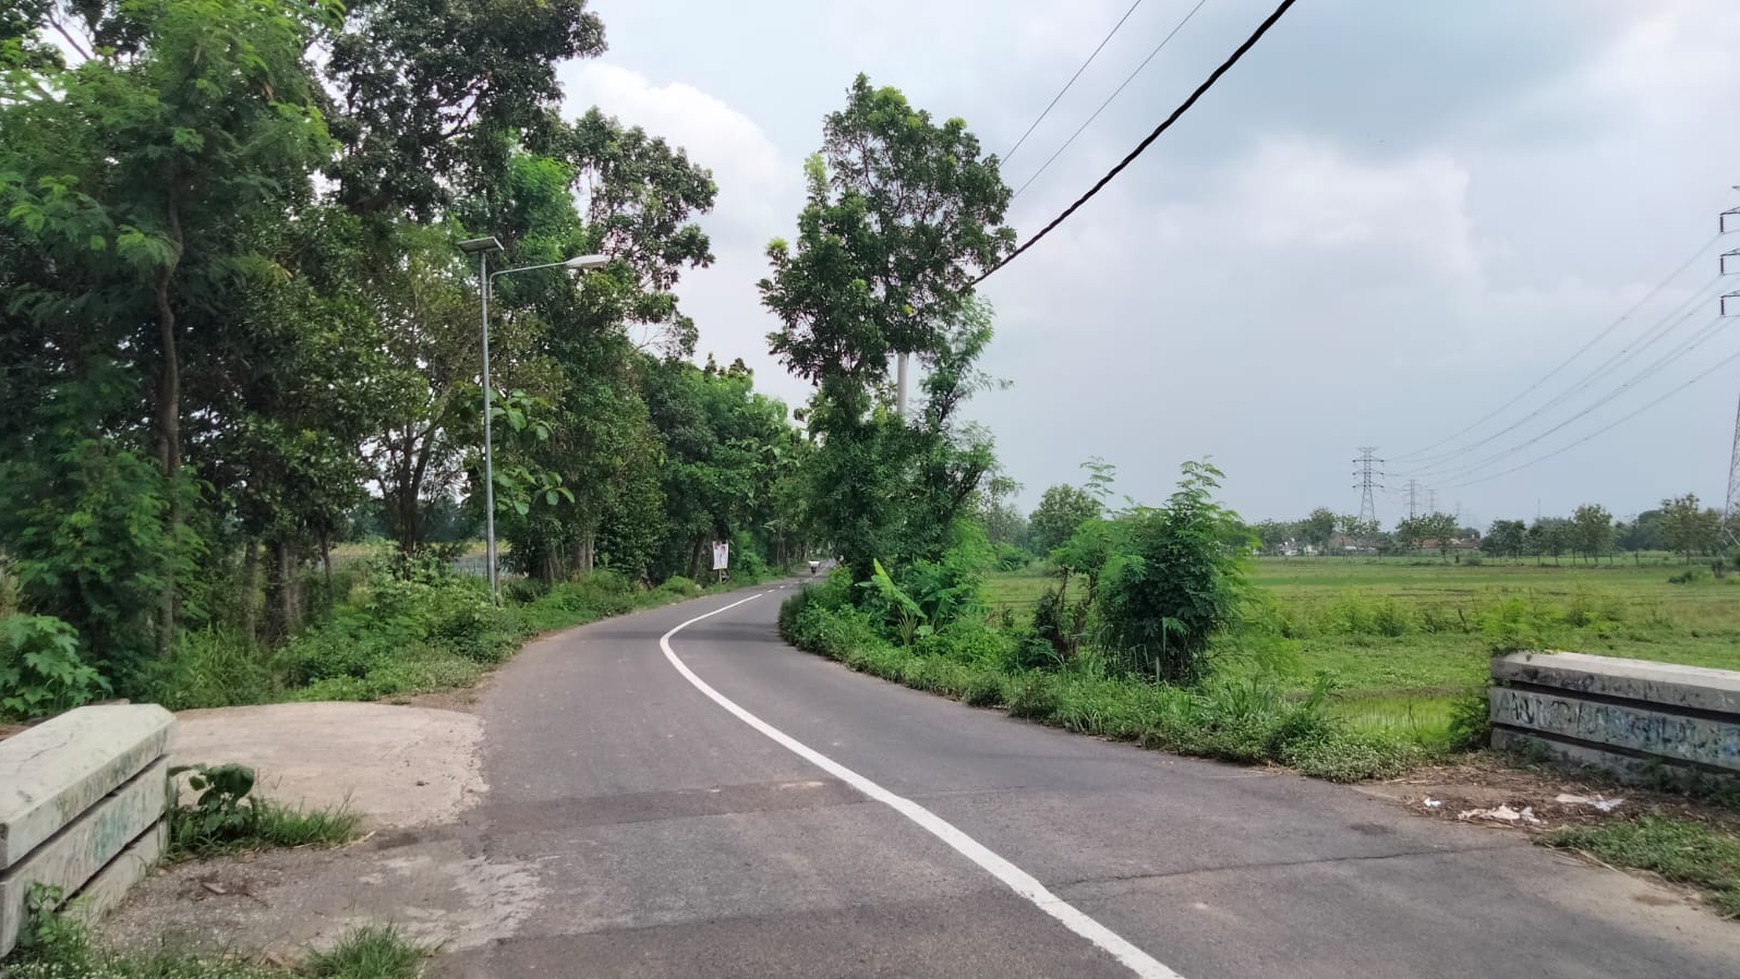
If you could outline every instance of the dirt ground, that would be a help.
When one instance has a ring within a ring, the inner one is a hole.
[[[1696,819],[1740,831],[1740,811],[1697,798],[1625,785],[1594,773],[1572,772],[1528,764],[1502,754],[1478,753],[1456,763],[1426,766],[1397,779],[1360,785],[1361,790],[1388,798],[1420,816],[1537,834],[1569,826],[1591,825],[1645,813]],[[1518,816],[1512,821],[1494,813],[1502,806]]]
[[[344,807],[361,814],[368,828],[421,826],[453,821],[484,792],[478,753],[483,731],[481,719],[474,714],[451,710],[372,703],[294,703],[179,712],[170,750],[171,765],[239,763],[254,767],[259,778],[255,794],[281,804],[314,808]]]
[[[366,834],[358,843],[335,849],[301,848],[205,860],[170,862],[140,885],[100,926],[104,939],[124,947],[147,949],[163,944],[245,954],[280,963],[293,963],[311,947],[327,946],[352,925],[394,922],[414,937],[462,948],[509,936],[541,896],[530,867],[482,856],[463,827],[463,815],[487,791],[479,765],[482,718],[458,710],[373,703],[308,703],[193,711],[180,713],[170,755],[176,764],[239,762],[257,768],[260,795],[281,803],[314,807],[345,806],[363,816]]]

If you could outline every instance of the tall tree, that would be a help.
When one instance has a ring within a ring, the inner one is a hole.
[[[1518,557],[1523,554],[1526,546],[1526,524],[1520,520],[1496,520],[1491,524],[1487,533],[1481,541],[1481,550],[1489,555],[1499,557]]]
[[[815,516],[856,574],[869,579],[875,557],[896,558],[898,508],[921,467],[917,457],[934,454],[950,431],[959,398],[970,392],[971,362],[988,339],[989,323],[966,307],[968,282],[1013,248],[1014,232],[1001,223],[1011,194],[998,175],[995,157],[983,157],[979,143],[959,118],[937,123],[894,88],[873,88],[861,74],[849,90],[846,108],[825,117],[822,151],[806,162],[806,197],[795,247],[778,238],[767,247],[773,274],[759,283],[764,303],[781,320],[781,329],[769,335],[770,348],[795,375],[817,385],[807,419],[818,440]],[[933,387],[922,420],[926,434],[915,442],[903,419],[878,406],[892,357],[914,355],[926,368],[953,376],[943,390]],[[970,462],[933,488],[943,501],[967,499],[988,466]],[[936,546],[948,530],[934,525],[917,550]],[[931,465],[930,480],[950,467]]]
[[[0,82],[0,212],[30,259],[12,271],[11,310],[31,336],[40,378],[57,387],[87,385],[108,366],[147,382],[133,387],[144,411],[123,408],[85,438],[121,438],[121,446],[148,447],[167,486],[160,490],[168,547],[192,547],[185,518],[192,489],[180,479],[187,452],[187,346],[195,336],[209,342],[247,326],[231,309],[237,281],[269,274],[274,258],[262,244],[261,230],[309,193],[309,175],[330,150],[304,48],[334,8],[251,3],[244,0],[157,0],[151,3],[79,4],[76,9],[94,43],[76,66],[63,69],[51,58]],[[158,553],[153,567],[116,569],[110,573],[143,574],[162,582],[155,624],[160,652],[172,642],[179,601],[177,556]]]
[[[1613,523],[1611,514],[1603,507],[1597,504],[1585,504],[1577,507],[1571,519],[1572,548],[1588,561],[1592,561],[1601,556],[1610,553],[1613,541]]]
[[[1683,555],[1689,564],[1694,553],[1707,553],[1718,545],[1721,527],[1721,514],[1717,510],[1701,508],[1696,494],[1689,493],[1684,496],[1662,500],[1661,536],[1664,544],[1669,550]]]
[[[1028,518],[1035,547],[1043,554],[1060,546],[1072,536],[1081,524],[1102,515],[1103,507],[1099,499],[1083,489],[1059,483],[1046,489],[1042,495],[1038,505]]]

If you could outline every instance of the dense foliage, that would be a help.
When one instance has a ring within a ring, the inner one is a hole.
[[[286,650],[347,628],[361,656],[395,620],[345,621],[370,604],[349,593],[334,549],[373,532],[394,541],[397,556],[367,573],[372,588],[419,581],[475,541],[482,516],[479,266],[455,247],[460,239],[492,234],[505,246],[490,268],[513,269],[602,252],[610,264],[579,278],[556,268],[495,278],[490,313],[498,517],[512,567],[548,585],[607,566],[633,583],[701,573],[704,542],[729,540],[740,571],[800,556],[807,527],[789,515],[806,447],[780,404],[755,393],[747,370],[689,364],[699,334],[672,292],[684,270],[712,262],[709,240],[696,222],[717,195],[710,172],[664,141],[592,109],[572,121],[558,116],[557,64],[603,51],[603,26],[582,0],[533,4],[218,0],[99,0],[8,7],[0,32],[0,403],[0,571],[13,610],[66,624],[20,618],[0,645],[0,694],[10,715],[58,709],[102,693],[186,699],[174,686],[222,651],[230,684],[324,682],[328,678],[282,668]]]

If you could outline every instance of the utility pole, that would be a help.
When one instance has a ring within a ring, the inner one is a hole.
[[[1360,481],[1354,485],[1362,491],[1359,519],[1364,524],[1375,525],[1377,521],[1373,492],[1374,488],[1382,489],[1382,484],[1376,480],[1384,474],[1375,468],[1375,464],[1380,464],[1384,461],[1373,457],[1377,447],[1359,447],[1359,457],[1353,460],[1360,468],[1353,473]]]
[[[909,354],[902,352],[897,355],[897,387],[896,400],[897,416],[904,422],[907,412],[908,370]]]

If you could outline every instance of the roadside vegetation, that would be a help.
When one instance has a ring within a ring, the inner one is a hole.
[[[17,948],[0,965],[0,979],[296,979],[414,979],[435,949],[412,940],[391,926],[361,926],[347,931],[330,949],[312,950],[299,968],[262,965],[234,955],[201,953],[167,948],[150,952],[126,952],[98,946],[82,922],[48,909],[58,904],[58,896],[41,887],[30,895],[30,911]]]
[[[168,774],[173,778],[186,773],[188,788],[197,795],[191,804],[173,803],[168,813],[170,857],[203,857],[260,849],[342,845],[357,839],[362,817],[344,809],[307,809],[288,807],[252,795],[256,780],[254,769],[231,763],[217,766],[198,765],[173,767]]]
[[[796,485],[810,446],[785,405],[760,393],[742,361],[707,357],[674,292],[684,272],[713,261],[700,221],[718,193],[707,167],[652,133],[597,111],[562,115],[557,65],[603,52],[603,24],[580,0],[520,5],[407,6],[195,0],[59,5],[32,0],[0,19],[0,405],[0,660],[0,720],[30,720],[111,696],[191,708],[292,698],[373,698],[466,684],[533,633],[687,595],[711,569],[710,544],[728,543],[737,582],[802,558],[804,510]],[[558,265],[499,278],[489,294],[494,517],[512,587],[505,608],[491,607],[473,551],[483,531],[486,488],[478,260],[458,243],[491,235],[502,245],[491,270]],[[470,57],[430,58],[454,35],[473,39]],[[585,253],[609,259],[579,276],[558,266]],[[359,566],[343,559],[368,540],[382,541]]]
[[[1655,872],[1668,881],[1695,886],[1708,894],[1713,904],[1727,917],[1740,917],[1740,836],[1732,822],[1723,827],[1700,820],[1651,815],[1607,822],[1596,826],[1565,828],[1546,837],[1546,844],[1583,851],[1607,864]]]

